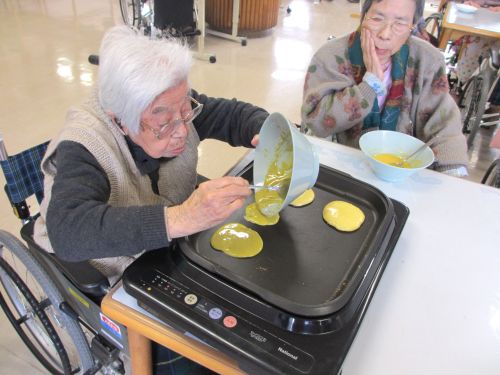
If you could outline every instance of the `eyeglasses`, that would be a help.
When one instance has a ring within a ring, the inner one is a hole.
[[[158,128],[154,128],[148,125],[143,122],[140,123],[141,128],[150,130],[155,136],[159,140],[163,139],[164,137],[173,133],[175,129],[179,128],[179,125],[183,125],[193,121],[202,111],[203,105],[193,98],[188,96],[189,102],[186,103],[188,110],[181,112],[181,118],[170,121],[166,123],[162,124]]]
[[[397,21],[388,21],[382,16],[376,15],[372,17],[366,17],[364,19],[372,30],[377,31],[383,28],[389,24],[392,32],[395,34],[400,35],[413,30],[413,25],[401,21],[395,20]]]

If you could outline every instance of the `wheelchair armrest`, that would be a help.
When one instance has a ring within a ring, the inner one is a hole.
[[[87,261],[75,262],[70,262],[64,261],[58,258],[52,253],[48,253],[35,243],[33,237],[34,221],[30,221],[21,228],[21,236],[28,244],[30,249],[32,249],[42,256],[45,260],[54,264],[71,283],[83,293],[95,297],[102,297],[107,294],[107,292],[110,286],[108,279]]]

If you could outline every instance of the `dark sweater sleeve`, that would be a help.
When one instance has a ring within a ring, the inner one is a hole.
[[[204,105],[203,109],[200,114],[193,122],[196,129],[201,140],[208,138],[217,139],[228,143],[233,146],[239,146],[252,147],[250,143],[254,135],[259,133],[261,127],[264,121],[268,116],[268,112],[261,108],[235,99],[225,99],[208,97],[202,94],[198,94],[195,90],[192,90],[192,97]]]
[[[143,250],[157,249],[169,245],[165,227],[164,210],[163,205],[145,206],[113,207],[107,203],[110,195],[110,186],[106,174],[92,154],[80,144],[68,140],[60,143],[56,150],[55,161],[57,168],[46,216],[47,230],[51,244],[57,256],[66,261],[79,261],[91,259],[137,254]]]

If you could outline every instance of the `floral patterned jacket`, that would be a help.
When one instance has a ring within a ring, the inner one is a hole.
[[[437,162],[436,169],[442,170],[468,165],[466,139],[461,132],[461,118],[459,109],[449,93],[443,57],[440,51],[427,42],[411,36],[408,41],[409,55],[405,77],[401,111],[398,120],[396,129],[425,141],[436,136],[440,137],[432,146]],[[357,85],[353,77],[353,72],[348,56],[348,35],[343,37],[329,41],[318,50],[311,61],[305,80],[302,110],[302,125],[307,127],[310,133],[319,137],[325,137],[335,134],[338,142],[355,147],[359,147],[358,142],[362,132],[363,120],[371,111],[376,95],[372,88],[363,82]]]

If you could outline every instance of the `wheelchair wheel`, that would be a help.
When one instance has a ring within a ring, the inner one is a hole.
[[[123,22],[130,27],[134,27],[138,28],[139,26],[141,14],[141,3],[140,5],[141,0],[120,0],[120,8],[122,16]]]
[[[498,188],[500,188],[500,159],[496,159],[490,166],[486,172],[481,182],[483,184],[484,184]]]
[[[58,309],[63,300],[61,293],[42,266],[22,243],[10,233],[0,230],[0,304],[7,317],[21,338],[35,356],[51,374],[82,374],[94,368],[94,362],[86,338],[79,324]]]
[[[481,96],[483,81],[481,77],[474,77],[467,82],[462,93],[461,97],[459,101],[461,109],[462,119],[462,125],[463,123],[462,132],[465,134],[470,134],[472,139],[478,129],[474,129],[474,123],[476,120],[477,113],[479,109],[479,103],[481,99]]]

